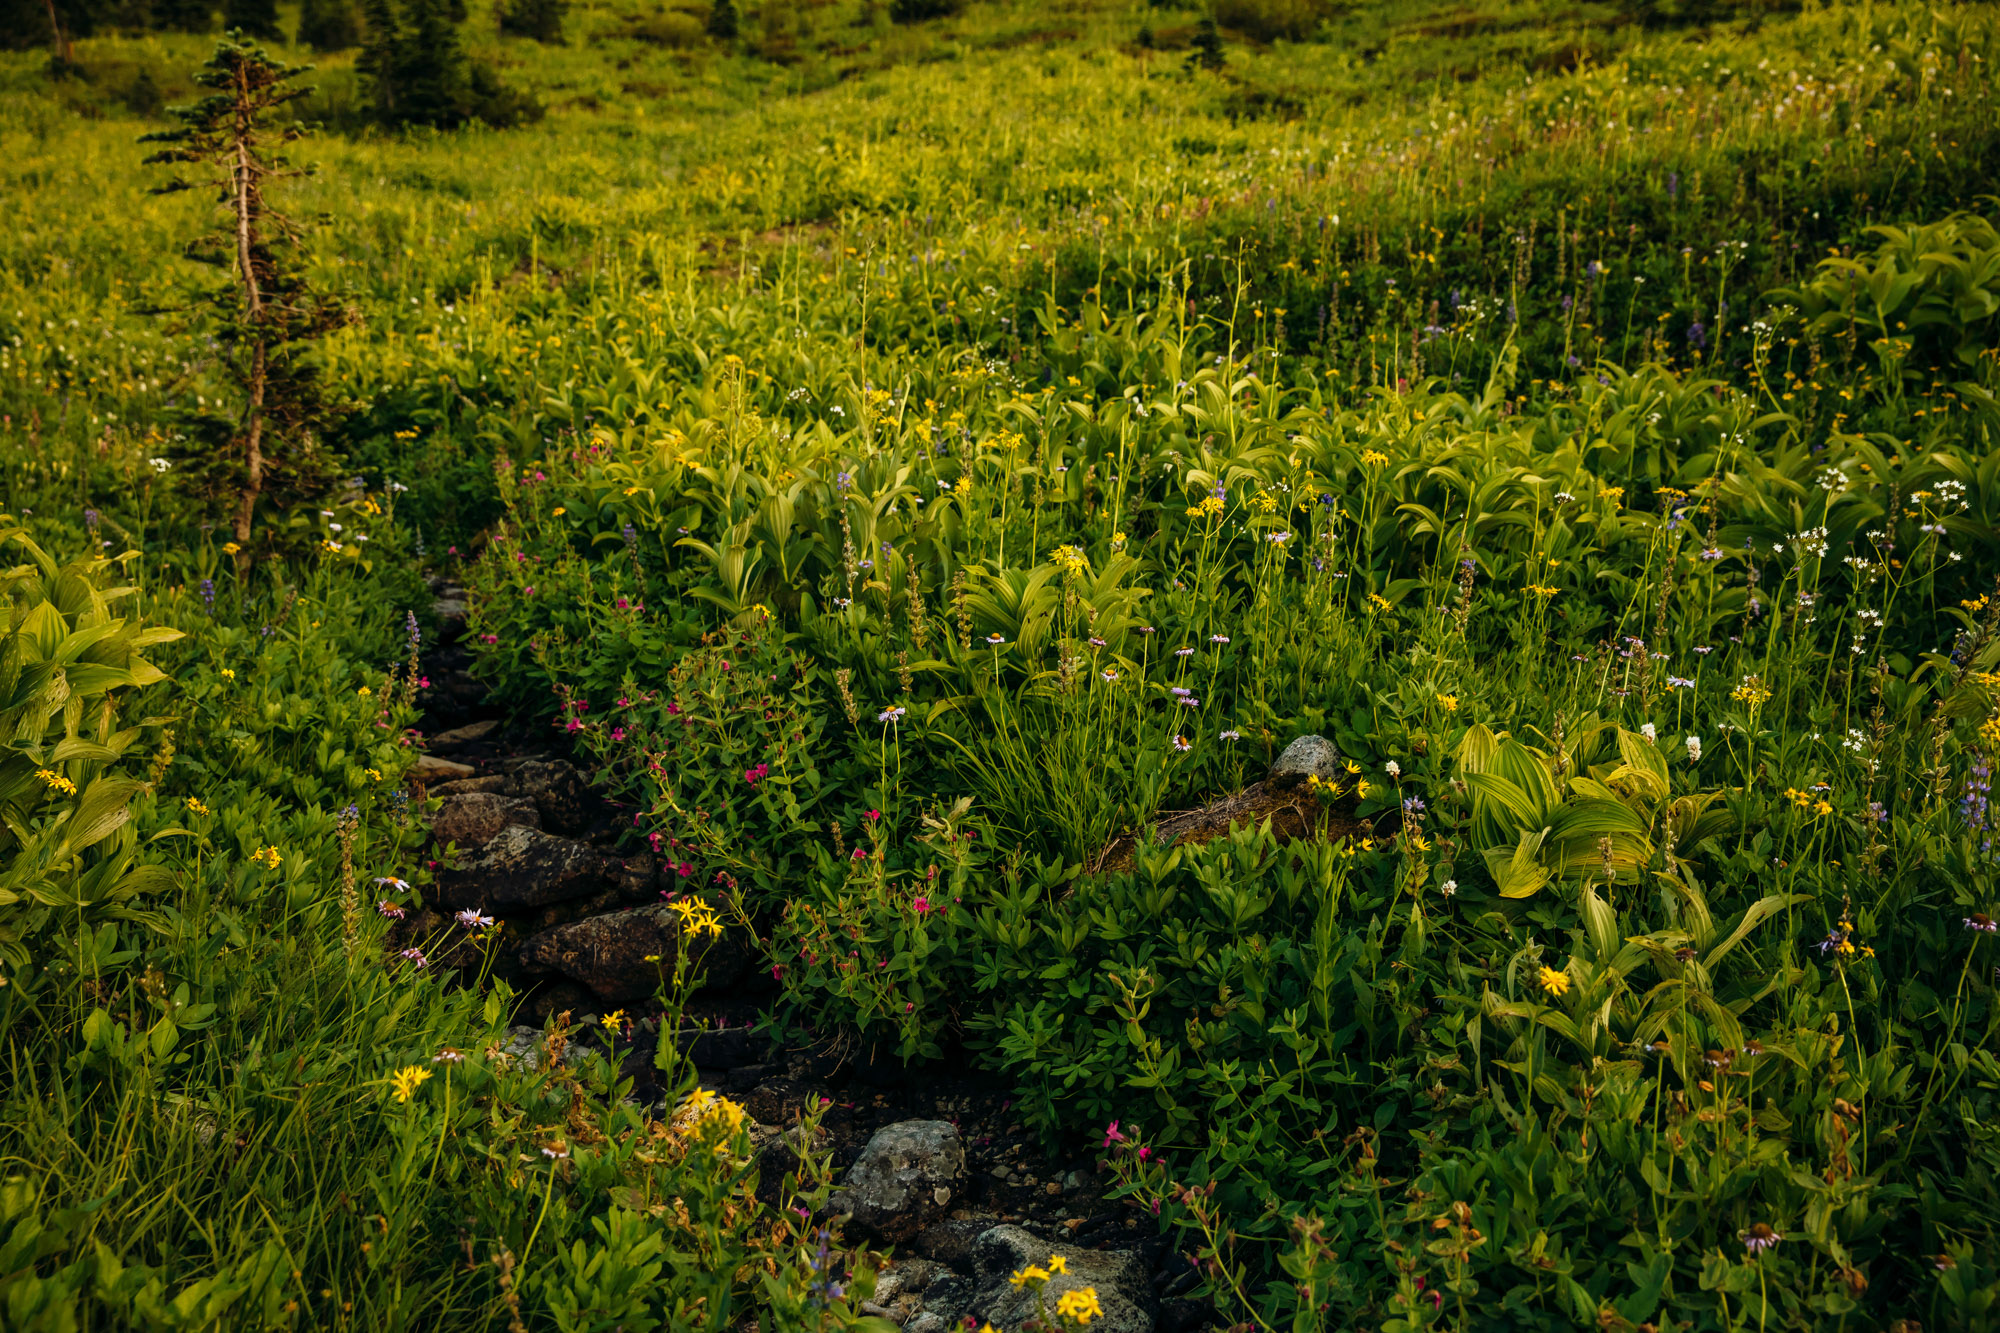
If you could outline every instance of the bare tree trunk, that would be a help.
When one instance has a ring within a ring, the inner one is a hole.
[[[73,65],[73,50],[70,38],[59,16],[54,0],[45,0],[48,16],[57,50],[58,59],[63,66]]]
[[[247,562],[252,519],[263,484],[264,459],[262,451],[263,413],[268,366],[268,350],[261,326],[263,319],[262,295],[254,261],[261,198],[252,151],[251,91],[239,74],[237,132],[235,137],[234,210],[236,217],[237,265],[245,293],[246,321],[252,331],[251,361],[244,449],[246,471],[234,524],[234,538],[240,548],[238,562]]]

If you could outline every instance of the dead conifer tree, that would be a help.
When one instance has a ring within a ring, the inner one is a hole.
[[[266,192],[275,181],[305,175],[277,150],[306,133],[300,124],[277,124],[276,112],[311,91],[292,82],[310,68],[281,66],[232,31],[195,76],[209,94],[192,106],[171,110],[180,126],[142,139],[167,145],[145,161],[200,168],[194,180],[178,175],[155,193],[212,187],[216,192],[219,224],[192,240],[184,253],[195,261],[229,270],[229,280],[203,290],[181,310],[190,327],[212,334],[229,373],[243,391],[241,413],[182,412],[192,445],[184,454],[183,475],[218,499],[233,493],[232,531],[240,562],[250,559],[252,526],[261,501],[280,507],[321,494],[331,484],[331,463],[318,439],[337,411],[322,395],[314,368],[303,355],[311,342],[352,318],[345,308],[311,289],[303,273],[305,255],[298,227],[269,204]]]

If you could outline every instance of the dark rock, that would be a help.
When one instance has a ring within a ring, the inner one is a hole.
[[[952,1219],[936,1223],[919,1233],[914,1242],[915,1251],[922,1256],[957,1267],[963,1267],[969,1264],[973,1246],[979,1236],[997,1224],[998,1219],[990,1215]]]
[[[589,846],[518,824],[502,828],[470,861],[440,877],[445,900],[455,907],[476,907],[489,912],[507,913],[586,897],[604,890],[609,857]]]
[[[1271,768],[1267,781],[1275,787],[1291,787],[1304,784],[1315,777],[1326,783],[1336,782],[1340,774],[1342,757],[1336,745],[1325,737],[1315,734],[1305,734],[1294,739],[1279,756]]]
[[[515,825],[539,829],[541,822],[540,808],[530,800],[483,791],[448,795],[431,818],[432,837],[440,844],[453,843],[462,848],[482,847],[504,828]]]
[[[500,793],[507,784],[508,778],[498,773],[440,783],[429,787],[429,794],[435,796],[445,796],[472,793]]]
[[[681,917],[669,904],[661,904],[595,916],[543,932],[530,939],[521,950],[522,961],[532,967],[559,972],[589,987],[605,1004],[615,1006],[637,1002],[653,995],[673,972],[675,958],[683,946]],[[727,985],[749,967],[750,957],[740,931],[726,931],[721,937],[706,937],[694,942],[689,971],[705,973],[704,986]]]
[[[755,1192],[757,1198],[768,1206],[776,1206],[782,1199],[785,1177],[789,1174],[798,1182],[810,1183],[809,1173],[805,1170],[808,1154],[824,1153],[828,1135],[825,1129],[817,1127],[809,1141],[803,1125],[796,1125],[781,1133],[773,1133],[757,1150],[758,1185]]]
[[[1052,1309],[1064,1292],[1092,1287],[1104,1312],[1101,1320],[1090,1321],[1091,1333],[1152,1333],[1159,1306],[1141,1259],[1131,1251],[1090,1251],[1054,1246],[1015,1226],[1005,1225],[985,1231],[974,1244],[972,1258],[976,1291],[969,1308],[974,1317],[1004,1328],[1017,1328],[1038,1313],[1037,1294],[1031,1287],[1016,1288],[1009,1280],[1012,1274],[1030,1266],[1044,1266],[1053,1252],[1067,1256],[1065,1272],[1053,1277],[1040,1291],[1040,1301]]]
[[[560,980],[537,987],[522,1010],[522,1016],[538,1029],[554,1016],[567,1011],[573,1016],[589,1009],[596,1002],[588,989],[567,980]]]
[[[804,1104],[804,1091],[790,1079],[778,1078],[765,1081],[749,1091],[743,1099],[744,1110],[756,1121],[772,1124],[786,1123]]]
[[[1159,1333],[1198,1333],[1217,1321],[1217,1312],[1211,1303],[1192,1298],[1179,1297],[1162,1301],[1156,1324]]]
[[[939,1278],[953,1276],[939,1264],[927,1260],[898,1258],[887,1264],[878,1276],[871,1302],[894,1323],[902,1327],[921,1309],[930,1310],[929,1286]]]
[[[851,1214],[854,1225],[888,1243],[907,1241],[943,1217],[965,1191],[966,1167],[963,1145],[955,1127],[944,1121],[912,1121],[888,1125],[875,1133],[827,1205],[833,1212]]]
[[[629,899],[650,901],[657,895],[659,881],[658,862],[650,852],[640,851],[624,857],[614,865],[611,876],[620,893]]]
[[[574,765],[562,760],[528,760],[519,765],[510,776],[507,794],[533,799],[541,809],[544,826],[563,833],[579,833],[589,825],[592,802],[587,787]]]
[[[948,1270],[931,1276],[922,1295],[922,1309],[904,1325],[906,1333],[941,1333],[958,1328],[963,1315],[974,1299],[975,1289],[971,1279]]]
[[[468,604],[463,598],[463,590],[456,590],[458,595],[441,597],[433,603],[432,609],[438,625],[438,641],[440,645],[449,644],[461,637],[465,630],[469,612]]]
[[[677,1043],[682,1053],[701,1069],[724,1071],[759,1063],[769,1054],[770,1041],[748,1025],[733,1028],[681,1029],[677,1034]]]

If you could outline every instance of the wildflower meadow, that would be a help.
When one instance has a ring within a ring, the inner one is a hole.
[[[0,1329],[988,1330],[1994,1330],[2000,1324],[2000,257],[2000,16],[1988,5],[1842,1],[732,0],[140,4],[0,4],[0,373],[0,726]]]

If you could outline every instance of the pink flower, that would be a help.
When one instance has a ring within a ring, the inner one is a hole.
[[[611,733],[610,739],[616,742],[625,740],[627,734],[622,727],[615,727]]]
[[[857,860],[864,859],[867,854],[864,849],[858,847],[853,850],[850,859]]]
[[[482,642],[488,645],[497,645],[499,638],[496,634],[487,633],[480,636]]]
[[[878,821],[882,818],[880,810],[870,810],[866,813],[865,818],[872,822]]]
[[[378,900],[377,910],[380,915],[388,919],[397,920],[405,918],[406,910],[401,906],[386,900]]]
[[[783,971],[783,966],[780,964],[774,964],[771,969],[771,974],[774,979],[781,978]]]
[[[913,908],[920,915],[930,910],[930,904],[928,898],[924,896],[919,896],[913,900]]]
[[[1148,1161],[1153,1157],[1152,1150],[1146,1146],[1140,1146],[1138,1153],[1138,1159],[1142,1162]]]
[[[402,958],[413,962],[417,969],[426,968],[428,961],[421,949],[413,947],[404,950],[398,955]]]
[[[694,869],[691,864],[683,861],[675,867],[678,877],[685,879],[690,877],[694,873]]]
[[[1109,1148],[1112,1144],[1126,1142],[1126,1137],[1120,1130],[1118,1120],[1114,1120],[1105,1128],[1103,1141],[1100,1147]]]
[[[617,609],[627,609],[629,606],[628,598],[620,597],[615,600],[615,605]]]

